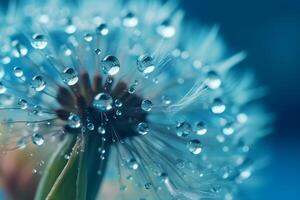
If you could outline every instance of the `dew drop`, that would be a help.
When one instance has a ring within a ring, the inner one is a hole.
[[[28,51],[28,50],[24,45],[20,44],[20,42],[16,40],[12,41],[12,48],[13,46],[12,52],[13,56],[17,58],[22,57],[26,55],[27,55]]]
[[[68,126],[72,128],[79,128],[81,125],[81,121],[79,116],[73,113],[70,113],[69,117],[68,118]]]
[[[96,55],[100,55],[101,53],[101,51],[98,47],[96,50],[95,48],[95,53]]]
[[[23,68],[18,67],[14,67],[13,72],[14,76],[18,78],[22,77],[24,73],[22,69]]]
[[[66,84],[70,86],[75,85],[78,81],[79,80],[78,75],[74,68],[69,67],[67,68],[63,71],[63,80]]]
[[[211,111],[215,114],[219,114],[223,113],[226,109],[226,107],[222,100],[218,98],[216,98],[216,100],[215,98],[211,107]]]
[[[89,33],[86,33],[84,36],[84,40],[87,42],[91,42],[93,40],[93,36]]]
[[[205,84],[211,89],[217,89],[221,86],[221,82],[222,83],[220,78],[218,74],[214,71],[211,71],[207,73],[207,78],[206,76]]]
[[[111,76],[115,75],[119,72],[120,68],[120,63],[118,59],[114,56],[109,55],[107,56],[101,61],[102,67],[102,69],[104,73],[109,75]]]
[[[139,56],[139,57],[137,61],[138,70],[143,73],[145,74],[149,74],[155,70],[154,59],[150,56],[146,55],[143,55]]]
[[[32,136],[32,143],[38,146],[40,146],[44,144],[44,138],[41,134],[37,133],[34,133]]]
[[[101,112],[106,112],[112,109],[113,101],[112,97],[109,94],[105,93],[101,93],[97,94],[94,98],[93,105],[93,107]]]
[[[121,100],[120,99],[116,99],[114,103],[115,103],[115,106],[119,108],[122,107],[123,104]]]
[[[39,92],[45,89],[46,85],[46,83],[43,78],[42,76],[38,75],[36,77],[35,75],[32,79],[32,80],[31,84],[34,89],[38,92]]]
[[[149,128],[147,123],[143,122],[140,122],[137,126],[137,130],[139,134],[144,135],[145,135],[149,132]]]
[[[22,149],[26,148],[26,142],[24,138],[21,138],[17,141],[16,146],[18,149]]]
[[[194,140],[189,141],[187,145],[188,150],[193,154],[196,155],[200,154],[202,151],[203,147],[200,141],[196,139],[192,139]]]
[[[151,111],[153,104],[150,100],[143,100],[141,104],[141,108],[142,110],[147,112]]]
[[[106,131],[104,127],[100,126],[99,128],[98,126],[98,130],[97,128],[98,133],[103,135],[104,133],[105,135]]]
[[[205,135],[207,132],[206,124],[203,122],[201,121],[197,123],[196,126],[196,131],[197,135]]]
[[[28,102],[26,100],[22,99],[21,98],[18,102],[18,105],[22,108],[20,109],[24,110],[28,108]]]
[[[109,31],[109,30],[106,24],[100,24],[96,29],[96,33],[100,35],[104,36],[108,35]]]
[[[76,32],[77,28],[73,23],[72,25],[71,19],[66,26],[65,29],[64,29],[67,34],[72,34]]]
[[[131,28],[137,26],[138,22],[138,18],[131,12],[129,12],[123,17],[122,22],[125,27],[129,27]]]
[[[7,89],[1,81],[0,82],[0,94],[4,94],[5,93]]]
[[[162,103],[166,105],[168,105],[172,103],[171,99],[168,95],[164,95],[160,98],[162,99]]]
[[[165,38],[171,38],[175,35],[176,31],[175,27],[171,25],[169,20],[166,20],[164,21],[158,26],[156,30],[158,34]]]
[[[88,123],[87,126],[88,130],[93,131],[94,129],[94,124],[92,123]]]
[[[33,48],[38,49],[43,49],[47,46],[48,42],[45,36],[41,34],[34,34],[32,37],[32,39],[31,44]]]
[[[180,122],[182,123],[178,123],[176,127],[176,132],[177,136],[181,137],[185,137],[191,134],[192,130],[192,128],[190,124],[186,122]]]
[[[227,123],[222,129],[222,133],[225,135],[232,135],[234,132],[233,124],[231,123]]]
[[[134,159],[129,159],[127,162],[128,168],[133,170],[137,170],[139,166],[137,161]]]

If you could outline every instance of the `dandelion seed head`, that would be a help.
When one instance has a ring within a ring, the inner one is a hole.
[[[61,2],[49,0],[39,4],[28,2],[18,6],[15,12],[7,14],[6,26],[2,27],[0,31],[5,39],[1,41],[0,96],[1,127],[4,131],[0,137],[2,150],[23,149],[30,143],[41,149],[48,144],[60,145],[71,138],[78,144],[80,151],[89,153],[88,180],[92,180],[96,177],[103,177],[99,183],[88,183],[88,195],[97,195],[102,198],[115,199],[228,199],[239,198],[239,184],[249,178],[255,168],[255,163],[249,162],[251,155],[248,153],[255,141],[267,132],[266,125],[270,120],[261,107],[252,103],[262,91],[253,84],[252,76],[247,74],[236,76],[232,68],[245,58],[244,52],[225,58],[225,48],[218,34],[217,26],[211,28],[194,26],[183,19],[183,12],[177,8],[174,2],[162,3],[158,1],[132,0],[124,2],[116,1],[89,1],[76,4],[65,1]],[[71,158],[76,148],[63,155],[67,161]],[[17,17],[11,17],[16,13]]]

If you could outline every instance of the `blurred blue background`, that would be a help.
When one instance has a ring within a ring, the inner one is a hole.
[[[271,164],[260,173],[264,176],[264,184],[258,189],[254,190],[249,199],[258,200],[271,200],[288,199],[286,200],[300,199],[300,107],[300,4],[300,0],[250,0],[246,1],[236,0],[181,0],[182,7],[187,11],[186,17],[195,20],[209,24],[219,24],[221,29],[221,34],[229,47],[234,51],[242,50],[246,50],[249,56],[242,65],[254,69],[257,76],[258,82],[269,87],[270,91],[265,101],[269,109],[277,115],[273,134],[269,135],[265,140],[270,150],[265,153],[271,152]]]

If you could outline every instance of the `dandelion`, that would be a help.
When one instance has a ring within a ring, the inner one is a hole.
[[[35,199],[191,199],[223,199],[227,200],[239,198],[239,184],[249,178],[258,165],[250,152],[256,140],[265,134],[268,117],[255,101],[264,91],[252,84],[252,76],[247,73],[242,76],[231,69],[245,58],[245,53],[241,52],[226,58],[224,46],[218,35],[218,30],[216,26],[210,29],[189,24],[183,20],[183,14],[172,1],[165,3],[158,1],[133,0],[121,2],[116,0],[109,1],[61,2],[50,0],[43,3],[25,3],[15,6],[11,6],[2,24],[1,30],[0,102],[2,135],[0,135],[2,152],[18,149],[23,149],[32,144],[41,149],[51,146],[54,152],[45,169],[41,171],[42,177]]]

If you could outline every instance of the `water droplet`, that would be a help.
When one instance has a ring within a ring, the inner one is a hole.
[[[180,137],[185,137],[191,134],[192,130],[192,128],[190,124],[186,122],[180,122],[182,123],[178,123],[176,127],[176,134]]]
[[[101,112],[106,112],[112,109],[113,100],[111,96],[109,94],[105,93],[101,93],[97,94],[94,98],[93,105],[93,107]]]
[[[87,126],[88,130],[93,131],[94,129],[94,124],[92,123],[88,123]]]
[[[151,189],[152,185],[150,182],[146,182],[148,183],[145,183],[144,188],[148,190]]]
[[[214,71],[211,71],[207,73],[207,78],[206,76],[205,84],[211,89],[217,89],[221,86],[221,82],[222,83],[220,78],[218,74]]]
[[[81,125],[81,121],[79,116],[73,113],[70,113],[69,117],[68,118],[68,126],[72,128],[79,128]]]
[[[139,166],[137,161],[136,160],[132,158],[133,159],[128,160],[127,162],[128,168],[133,170],[137,170]]]
[[[128,12],[123,18],[122,22],[125,27],[129,27],[131,28],[137,26],[138,22],[138,18],[131,12]]]
[[[20,42],[16,40],[12,41],[12,48],[13,46],[12,52],[13,56],[17,58],[22,57],[26,55],[27,55],[28,51],[28,50],[24,45],[20,44]]]
[[[232,135],[234,132],[233,124],[231,123],[227,123],[222,129],[223,134],[226,135]]]
[[[38,171],[35,169],[33,169],[32,172],[34,174],[36,174]]]
[[[38,49],[43,49],[47,46],[48,42],[45,36],[41,34],[34,34],[32,38],[31,44],[33,48]]]
[[[158,26],[156,30],[158,34],[165,38],[171,38],[175,35],[176,31],[175,27],[171,25],[170,21],[168,20],[163,21],[159,26]]]
[[[5,93],[7,89],[1,81],[0,83],[0,94],[4,94]]]
[[[147,112],[151,111],[153,104],[150,100],[143,100],[141,104],[141,109]]]
[[[96,50],[95,48],[95,53],[96,55],[100,55],[101,54],[101,50],[97,48]]]
[[[109,30],[106,24],[100,24],[96,29],[96,33],[100,35],[105,36],[109,33]]]
[[[103,135],[104,133],[105,135],[106,131],[104,127],[100,126],[99,128],[98,126],[98,130],[97,128],[98,133]]]
[[[211,111],[215,114],[219,114],[223,113],[226,109],[226,107],[222,100],[218,98],[216,98],[216,100],[215,98],[211,107]]]
[[[18,105],[22,108],[20,109],[24,110],[28,108],[28,102],[26,100],[22,99],[21,98],[18,102]]]
[[[19,78],[23,76],[24,72],[23,72],[22,68],[18,67],[14,67],[13,72],[15,77]]]
[[[148,74],[154,71],[155,67],[154,62],[153,63],[154,59],[150,56],[146,55],[143,55],[139,56],[139,57],[137,61],[138,70],[143,73],[146,74]]]
[[[115,106],[119,108],[122,107],[123,104],[120,99],[116,99],[115,102]]]
[[[122,115],[122,111],[118,110],[117,109],[116,114],[117,116],[121,116]]]
[[[197,123],[196,126],[196,131],[197,135],[203,135],[207,133],[207,131],[206,124],[203,122],[201,121]]]
[[[34,133],[32,136],[32,143],[38,146],[40,146],[44,144],[44,138],[41,134],[37,133]]]
[[[78,75],[74,68],[68,67],[70,68],[66,68],[63,72],[63,80],[66,84],[70,86],[75,85],[78,81],[79,80]]]
[[[169,96],[165,95],[163,95],[161,99],[162,99],[162,103],[166,105],[168,105],[172,103],[171,98]]]
[[[247,114],[243,113],[241,113],[237,115],[237,121],[242,124],[247,122],[248,121],[248,117]]]
[[[1,65],[0,68],[0,79],[2,79],[5,75],[5,71],[3,67]]]
[[[87,42],[91,42],[93,40],[93,36],[89,33],[86,33],[84,36],[84,40]]]
[[[193,154],[197,155],[201,153],[202,151],[203,146],[202,145],[200,141],[196,139],[192,139],[194,140],[189,141],[187,145],[188,150]]]
[[[109,75],[111,76],[115,75],[119,72],[120,68],[120,63],[118,59],[114,56],[109,55],[107,56],[101,61],[102,67],[102,69],[104,73]]]
[[[142,135],[145,135],[149,132],[149,128],[147,123],[143,122],[142,122],[137,125],[137,129],[138,133]]]
[[[67,34],[72,34],[76,32],[77,28],[74,24],[73,24],[71,19],[69,19],[69,20],[65,28],[66,29],[64,29]]]
[[[26,148],[26,140],[23,138],[21,138],[17,141],[16,146],[18,149],[22,149]]]
[[[38,75],[36,77],[35,75],[32,79],[32,80],[31,84],[34,89],[38,92],[39,92],[45,89],[46,85],[46,83],[43,78],[42,76]]]

